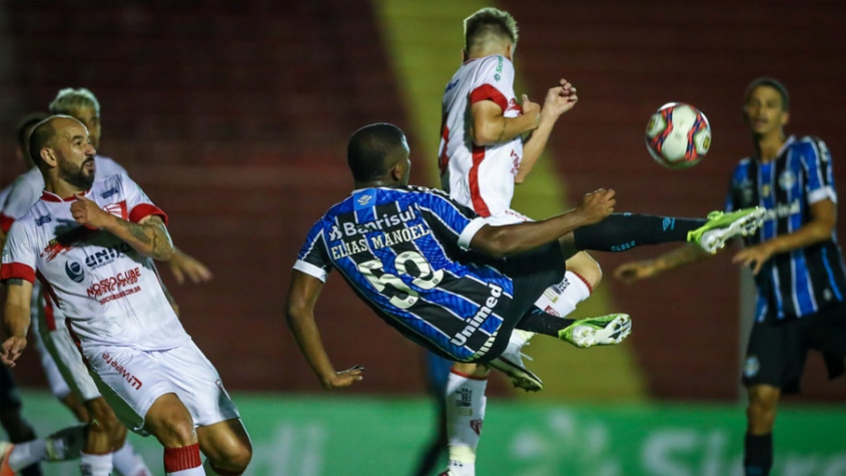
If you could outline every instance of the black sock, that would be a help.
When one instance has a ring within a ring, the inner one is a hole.
[[[773,459],[772,434],[762,435],[754,435],[747,433],[745,440],[744,473],[747,476],[769,476]]]
[[[534,308],[526,313],[523,317],[517,324],[515,328],[546,335],[558,338],[558,332],[564,329],[576,321],[573,319],[563,318],[549,314],[538,308]]]
[[[617,252],[624,251],[637,246],[650,245],[673,242],[686,242],[688,232],[695,230],[704,225],[707,220],[703,219],[690,219],[626,213],[622,214],[612,214],[599,223],[578,228],[574,232],[575,245],[580,250],[587,250]]]

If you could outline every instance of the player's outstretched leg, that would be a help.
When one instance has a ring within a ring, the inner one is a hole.
[[[614,252],[626,251],[638,246],[677,242],[691,242],[697,244],[707,251],[713,253],[724,245],[732,237],[753,233],[763,222],[767,210],[757,207],[729,213],[713,212],[706,219],[689,219],[624,213],[611,215],[599,223],[579,228],[564,237],[560,240],[567,258],[578,251],[587,250]]]

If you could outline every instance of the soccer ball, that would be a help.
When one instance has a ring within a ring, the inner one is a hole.
[[[646,145],[649,152],[659,164],[672,169],[682,169],[690,167],[698,163],[708,152],[711,142],[711,134],[709,122],[704,114],[693,106],[683,103],[674,102],[666,104],[657,110],[651,117],[646,129]]]

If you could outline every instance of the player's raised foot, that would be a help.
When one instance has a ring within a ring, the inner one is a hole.
[[[4,441],[0,441],[0,476],[15,476],[17,473],[13,470],[9,464],[9,458],[12,451],[15,445],[11,443]]]
[[[62,429],[52,434],[45,439],[47,454],[47,460],[52,462],[79,459],[86,442],[88,425],[79,425]]]
[[[713,254],[723,247],[730,238],[740,235],[745,236],[755,232],[763,223],[766,213],[766,209],[759,207],[752,207],[729,213],[717,211],[709,213],[707,223],[699,228],[688,233],[687,241],[696,243],[706,251]]]
[[[629,314],[619,313],[578,320],[563,330],[559,331],[559,338],[579,348],[586,348],[598,345],[615,345],[621,343],[631,332],[631,320]]]
[[[536,392],[543,389],[543,382],[539,377],[527,369],[523,363],[523,356],[530,360],[531,358],[522,353],[522,349],[534,335],[534,333],[517,329],[512,332],[511,337],[505,351],[498,357],[486,364],[487,366],[500,371],[504,373],[508,376],[515,388],[519,388],[529,391]]]

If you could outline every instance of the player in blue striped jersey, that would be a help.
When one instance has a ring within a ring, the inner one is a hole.
[[[842,254],[836,238],[837,197],[833,180],[831,155],[824,142],[818,138],[785,136],[783,129],[789,118],[789,96],[785,87],[777,80],[765,77],[754,80],[746,90],[744,115],[755,144],[755,155],[741,160],[732,175],[726,205],[727,211],[750,206],[766,207],[766,220],[757,233],[744,238],[745,248],[734,256],[734,262],[752,268],[757,288],[756,314],[749,342],[742,380],[749,393],[748,423],[744,464],[747,475],[764,476],[769,474],[772,464],[772,430],[780,394],[797,393],[808,352],[812,349],[822,353],[831,379],[843,375],[846,356],[846,271]],[[630,281],[651,276],[707,256],[692,247],[672,251],[652,261],[623,264],[614,272],[617,277]]]
[[[576,321],[529,310],[545,288],[561,280],[564,272],[564,258],[584,249],[611,251],[623,249],[621,242],[632,246],[691,240],[712,248],[731,236],[756,227],[761,215],[758,210],[745,210],[707,220],[612,213],[615,203],[613,190],[600,190],[586,195],[575,210],[541,221],[494,227],[440,191],[407,185],[410,169],[409,150],[403,132],[391,124],[374,124],[360,129],[351,138],[347,156],[356,184],[352,195],[331,208],[311,229],[294,267],[287,299],[287,320],[309,364],[327,388],[344,387],[361,378],[360,368],[336,373],[321,342],[312,311],[329,270],[337,269],[356,293],[380,317],[410,339],[449,360],[486,363],[503,352],[514,327],[556,337],[581,347],[619,343],[629,333],[629,319],[622,313],[597,324],[590,319]]]

